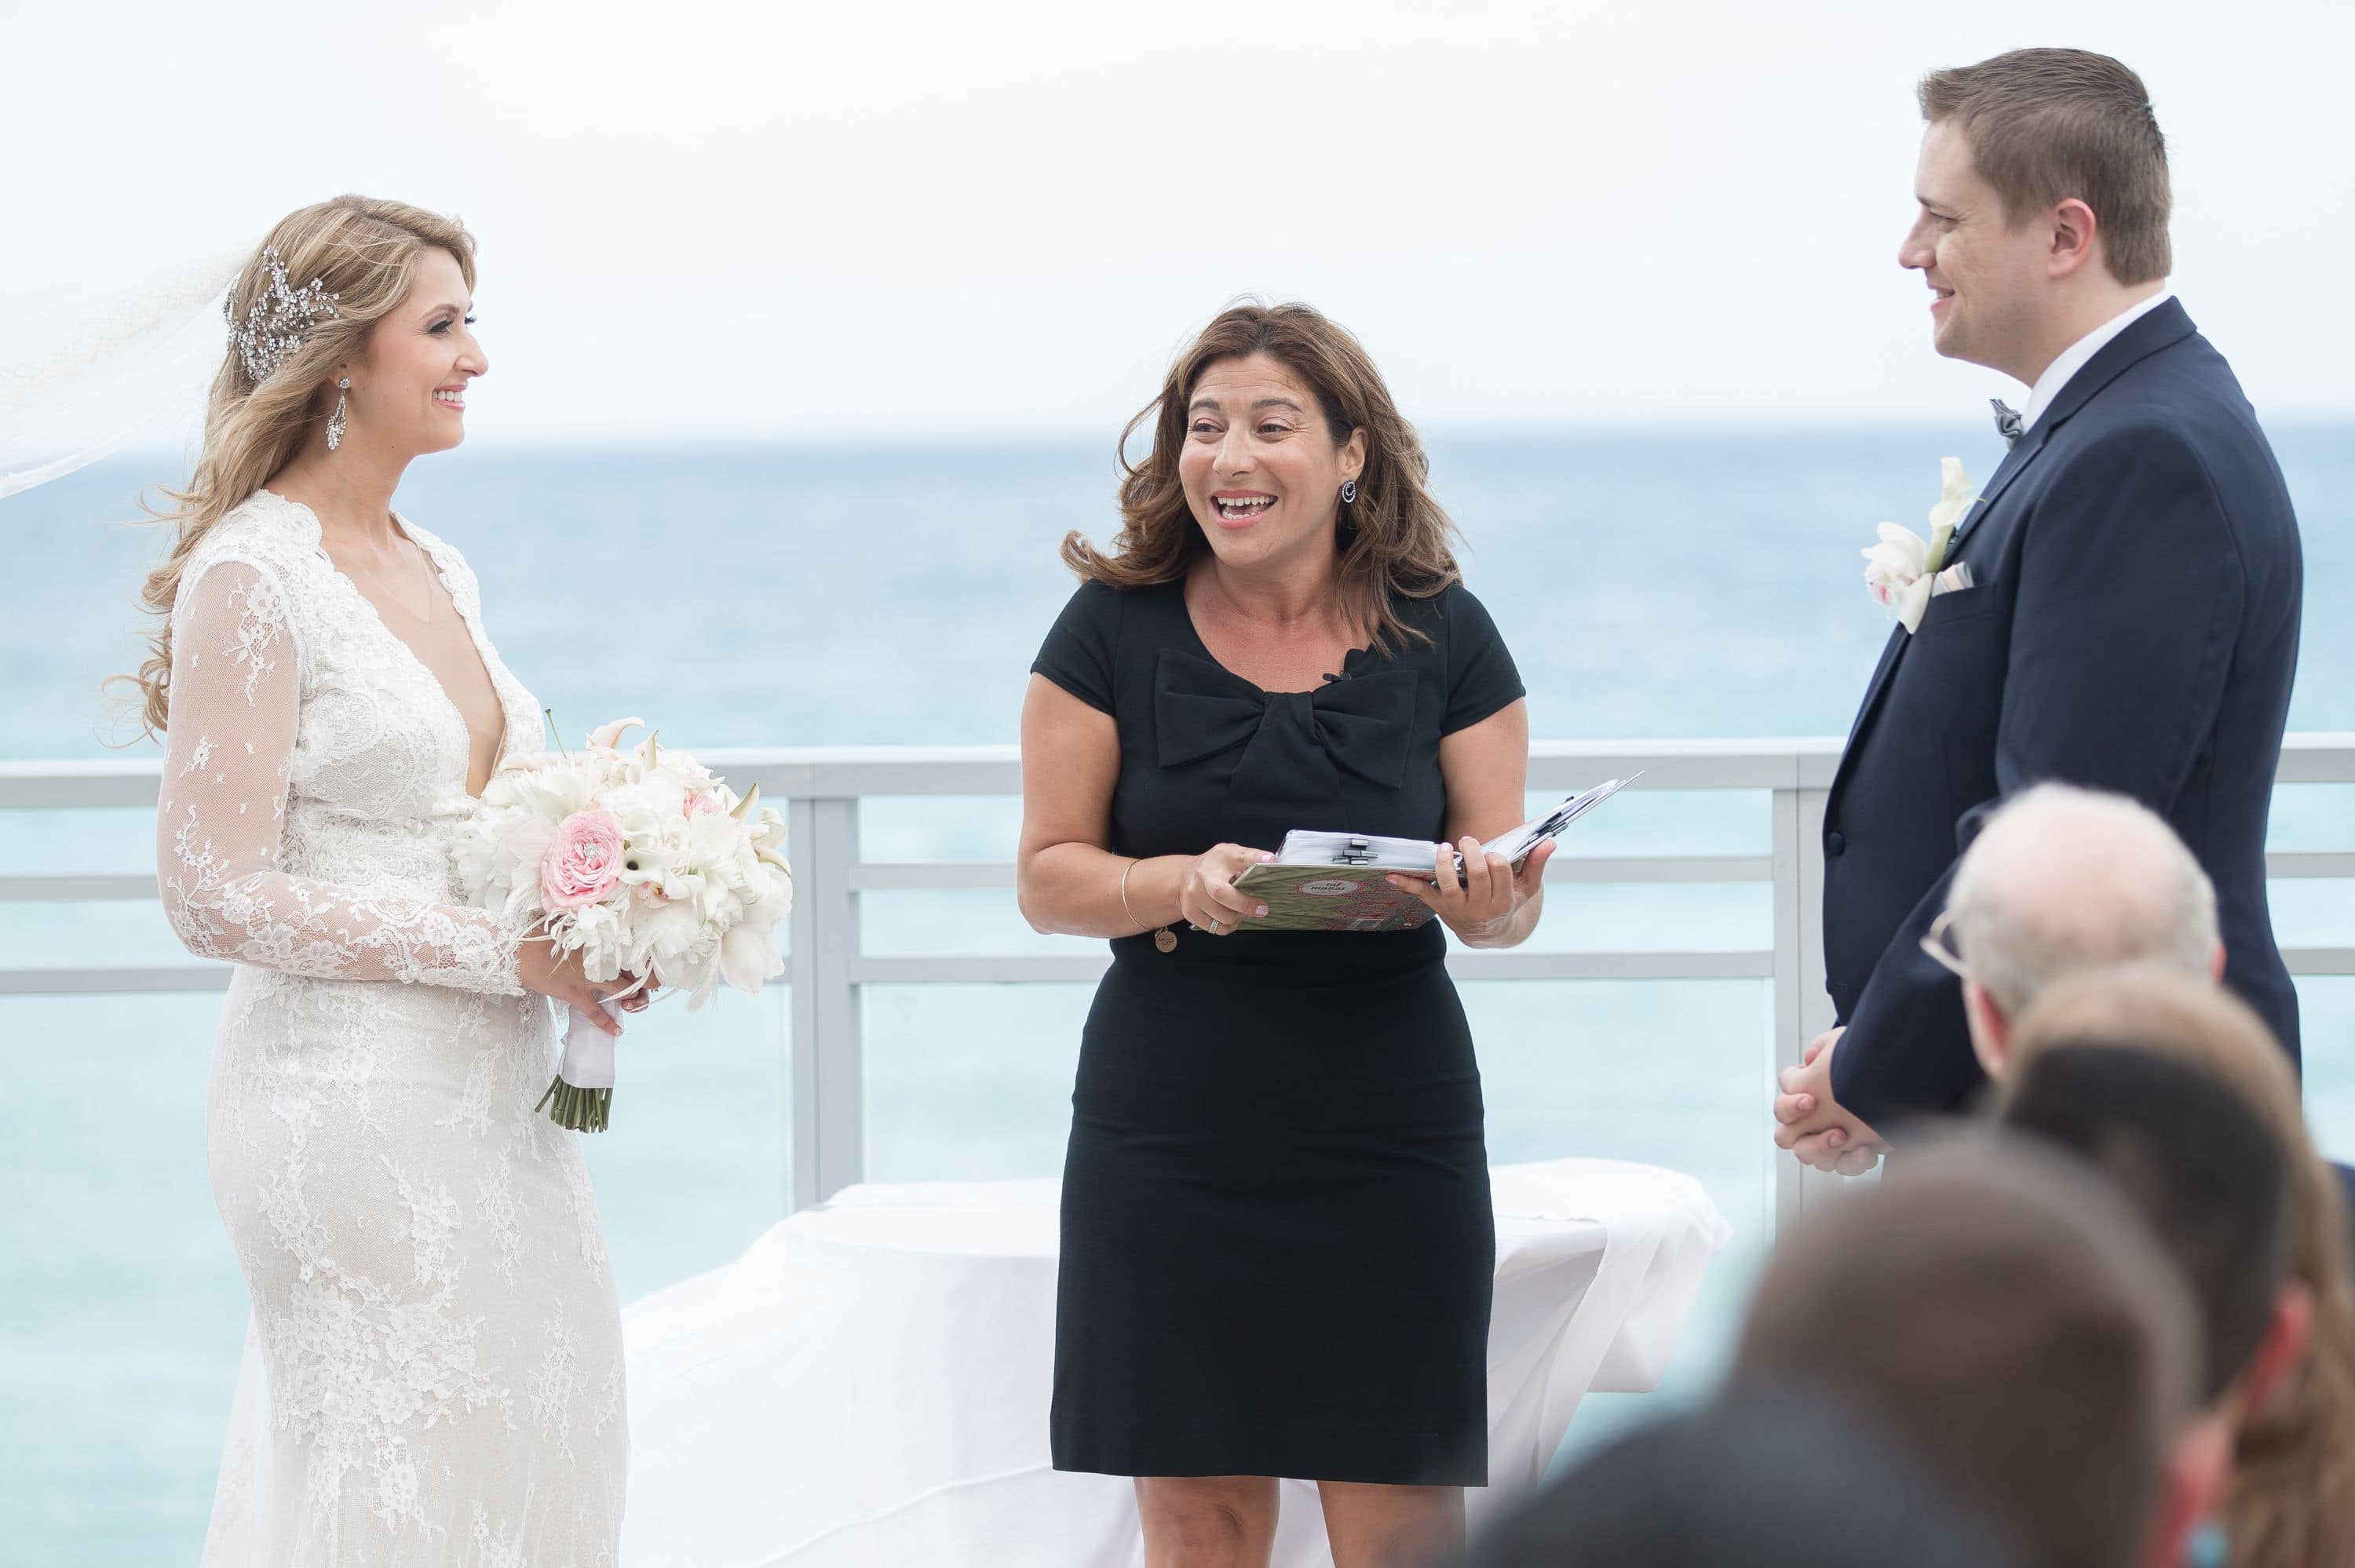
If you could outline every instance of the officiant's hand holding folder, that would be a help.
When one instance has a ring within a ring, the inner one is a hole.
[[[1391,885],[1389,874],[1419,875],[1427,882],[1448,845],[1409,839],[1295,830],[1287,834],[1275,860],[1251,867],[1235,881],[1236,889],[1255,895],[1267,908],[1266,916],[1241,920],[1238,930],[1404,931],[1419,927],[1433,917],[1433,909],[1408,889]],[[1556,809],[1483,844],[1483,853],[1503,858],[1518,872],[1531,852],[1641,775],[1611,780],[1565,799]],[[1454,854],[1458,878],[1464,874],[1463,855]]]

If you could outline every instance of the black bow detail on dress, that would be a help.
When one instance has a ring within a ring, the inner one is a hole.
[[[1167,768],[1236,752],[1227,787],[1238,792],[1266,799],[1329,799],[1338,786],[1338,768],[1379,785],[1395,789],[1402,783],[1412,736],[1418,680],[1412,670],[1398,669],[1328,681],[1312,693],[1266,693],[1209,660],[1175,649],[1163,649],[1156,671],[1155,712],[1158,764]]]

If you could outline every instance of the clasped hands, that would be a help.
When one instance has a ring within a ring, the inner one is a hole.
[[[1784,1069],[1779,1075],[1780,1092],[1773,1103],[1777,1147],[1791,1150],[1804,1164],[1826,1172],[1855,1177],[1871,1170],[1887,1150],[1887,1144],[1869,1125],[1840,1106],[1833,1096],[1830,1078],[1833,1050],[1845,1029],[1836,1028],[1816,1038],[1805,1050],[1801,1065]]]
[[[1460,843],[1465,871],[1457,875],[1455,848],[1436,851],[1432,878],[1428,883],[1416,874],[1387,874],[1389,885],[1405,889],[1433,910],[1467,945],[1493,941],[1509,932],[1514,916],[1541,889],[1543,870],[1555,847],[1551,839],[1540,843],[1527,858],[1518,874],[1501,856],[1483,853],[1479,841],[1467,835]],[[1267,852],[1222,843],[1195,860],[1180,886],[1179,909],[1189,925],[1213,935],[1231,935],[1243,919],[1266,916],[1266,906],[1234,886],[1235,880],[1252,865],[1270,863],[1276,857]]]

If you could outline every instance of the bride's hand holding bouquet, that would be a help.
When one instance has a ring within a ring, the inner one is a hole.
[[[792,903],[783,821],[774,810],[757,806],[758,789],[741,798],[686,752],[660,750],[654,736],[625,750],[619,736],[643,722],[633,717],[600,727],[581,753],[517,758],[494,777],[460,837],[455,863],[469,900],[533,927],[525,959],[527,973],[547,968],[546,983],[530,986],[573,1007],[560,1069],[543,1101],[561,1126],[602,1131],[609,1122],[616,1009],[639,1004],[658,986],[684,990],[690,1012],[700,1007],[722,981],[752,993],[784,968],[774,933]]]

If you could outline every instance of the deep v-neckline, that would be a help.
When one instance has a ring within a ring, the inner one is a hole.
[[[455,719],[465,742],[464,769],[458,787],[471,800],[481,800],[469,787],[474,772],[474,730],[442,681],[410,641],[391,628],[375,601],[334,560],[324,546],[324,530],[314,511],[304,503],[266,490],[262,493],[304,513],[310,524],[315,548],[329,570],[365,609],[369,620],[397,647],[439,696],[445,710]],[[487,641],[476,619],[470,614],[451,582],[442,557],[397,512],[387,512],[394,526],[427,560],[444,596],[466,633],[500,711],[500,733],[490,758],[494,776],[511,737],[512,719]]]

